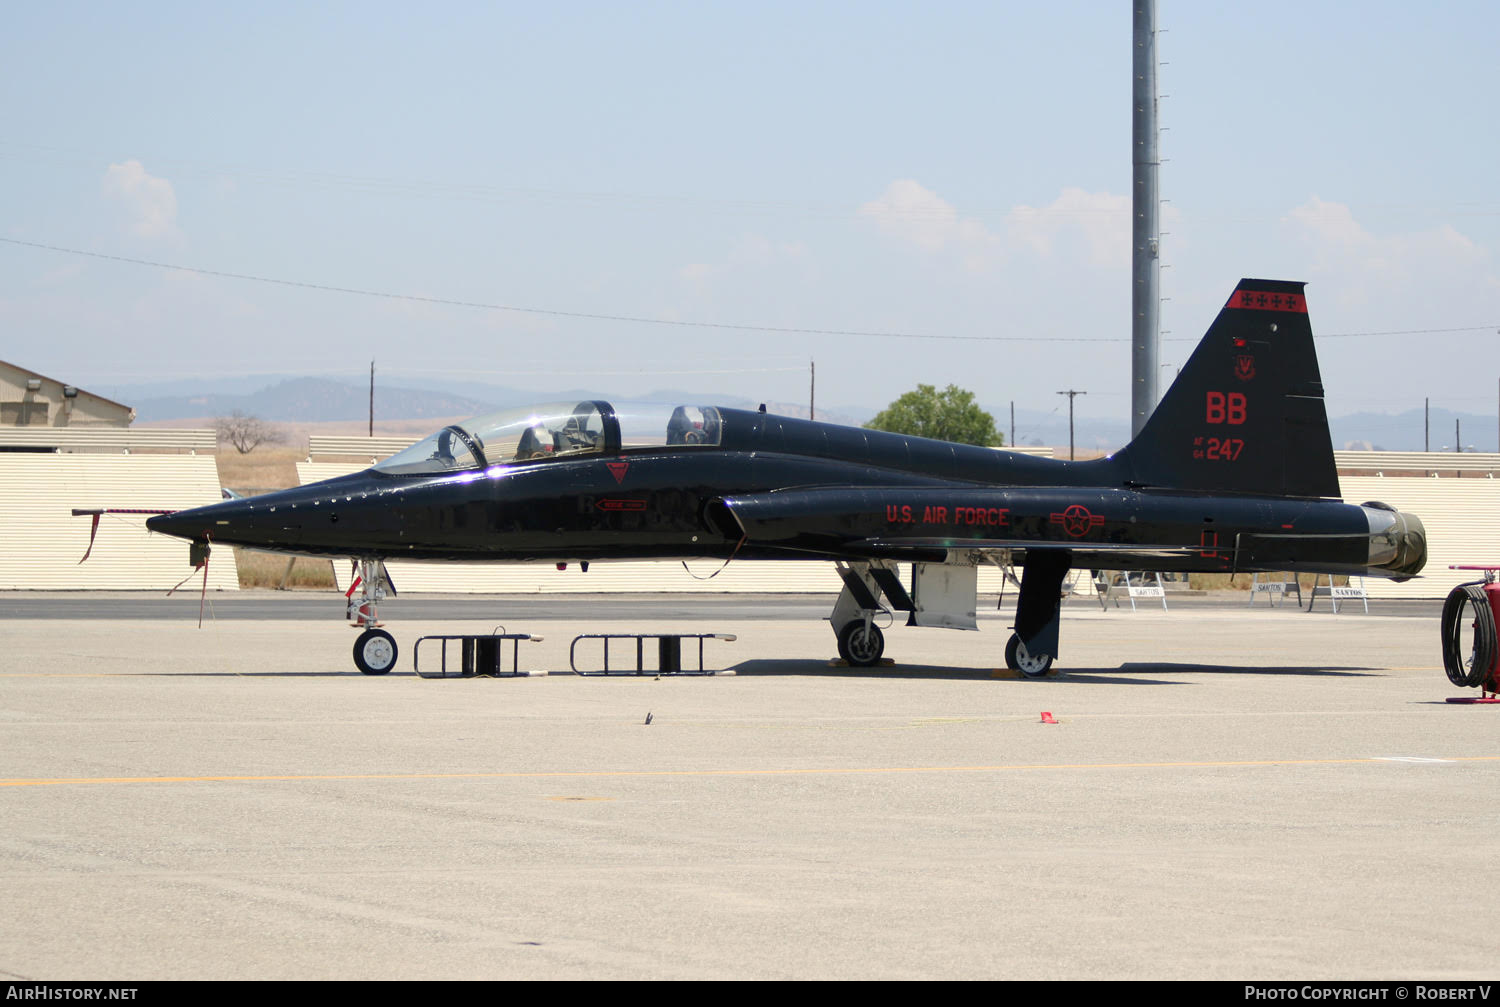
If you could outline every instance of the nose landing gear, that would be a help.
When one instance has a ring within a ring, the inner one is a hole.
[[[368,629],[357,638],[353,651],[354,662],[361,672],[368,675],[382,675],[387,673],[394,667],[398,654],[397,644],[391,634],[382,629]]]
[[[353,659],[358,670],[367,675],[384,675],[395,666],[399,651],[394,636],[379,627],[377,604],[385,597],[387,585],[393,597],[396,592],[382,561],[378,559],[359,559],[358,572],[347,593],[347,616],[353,626],[364,629],[356,641],[353,650]]]

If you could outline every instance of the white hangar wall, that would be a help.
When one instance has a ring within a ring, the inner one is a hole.
[[[103,515],[89,561],[79,565],[89,542],[90,517],[72,517],[73,508],[180,509],[214,502],[222,498],[214,455],[164,454],[37,453],[0,451],[0,499],[7,517],[0,554],[0,589],[67,590],[169,590],[191,572],[186,541],[145,532],[146,515]],[[215,590],[238,590],[238,574],[232,549],[215,550],[209,565],[208,587]]]
[[[1448,570],[1449,564],[1484,562],[1500,564],[1500,481],[1483,474],[1476,477],[1340,477],[1344,501],[1351,503],[1382,502],[1419,517],[1428,532],[1428,562],[1421,576],[1401,584],[1373,577],[1363,580],[1369,597],[1412,598],[1444,597],[1457,584],[1481,578],[1479,572]]]

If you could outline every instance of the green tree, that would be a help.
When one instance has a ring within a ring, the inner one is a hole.
[[[974,395],[951,384],[940,393],[933,385],[919,384],[916,390],[904,394],[864,426],[865,428],[982,446],[998,447],[1004,444],[1003,435],[996,430],[993,417],[974,403]]]

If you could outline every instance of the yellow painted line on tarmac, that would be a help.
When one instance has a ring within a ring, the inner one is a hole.
[[[69,778],[45,779],[0,779],[0,787],[165,783],[367,781],[465,780],[510,779],[807,776],[986,773],[1029,771],[1163,769],[1231,768],[1388,764],[1391,756],[1336,759],[1030,764],[963,766],[778,769],[627,770],[379,774],[307,774]],[[1491,756],[1431,758],[1423,761],[1458,763],[1500,762],[1500,755]]]

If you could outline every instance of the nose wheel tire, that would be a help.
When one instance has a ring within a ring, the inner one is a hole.
[[[368,675],[382,675],[388,673],[395,665],[398,654],[397,644],[391,634],[383,630],[375,629],[368,629],[357,638],[353,651],[354,662],[361,672]]]
[[[838,648],[840,656],[851,666],[860,667],[868,667],[878,664],[883,653],[884,643],[883,633],[879,628],[859,620],[848,624],[838,633]]]
[[[1052,667],[1054,656],[1046,654],[1031,654],[1017,635],[1013,633],[1004,649],[1007,666],[1028,678],[1040,678],[1045,676]]]

